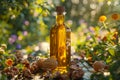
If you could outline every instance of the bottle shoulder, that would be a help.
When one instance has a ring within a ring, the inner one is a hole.
[[[71,28],[69,27],[65,24],[64,24],[67,31],[71,31]]]
[[[51,29],[51,30],[56,28],[58,26],[56,24],[52,26]]]
[[[61,25],[56,24],[52,26],[51,29],[51,30],[55,30],[61,28],[65,28],[67,32],[68,31],[72,31],[70,30],[72,29],[65,24],[61,24]]]

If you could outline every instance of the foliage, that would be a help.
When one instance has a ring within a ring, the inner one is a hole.
[[[47,27],[43,20],[43,17],[47,16],[49,14],[48,9],[49,8],[51,8],[50,5],[45,2],[46,1],[40,0],[19,0],[21,1],[17,0],[6,0],[4,1],[0,1],[0,31],[2,34],[0,36],[0,42],[3,43],[7,43],[9,48],[11,48],[13,46],[19,49],[19,47],[20,49],[22,45],[23,49],[25,46],[33,44],[39,41],[47,40],[45,38],[45,36],[49,34],[48,33]],[[50,6],[45,6],[44,8],[44,5],[48,5]]]
[[[84,51],[84,55],[86,55],[86,58],[85,58],[88,62],[92,66],[95,61],[102,61],[107,65],[109,66],[109,70],[107,67],[107,71],[111,72],[110,73],[110,74],[106,76],[105,74],[104,76],[104,74],[106,70],[104,71],[100,71],[102,72],[97,71],[97,72],[92,74],[91,77],[91,79],[96,80],[104,80],[102,79],[109,80],[115,80],[119,79],[119,71],[120,65],[118,64],[120,59],[119,50],[120,52],[120,45],[119,41],[120,37],[120,27],[119,29],[120,23],[119,25],[120,21],[120,18],[118,13],[117,15],[117,19],[116,16],[113,16],[117,13],[111,15],[112,19],[111,21],[108,22],[108,20],[106,22],[105,14],[104,17],[102,16],[99,17],[105,19],[105,20],[100,21],[102,20],[100,18],[98,24],[99,23],[100,23],[99,26],[95,27],[90,27],[88,32],[83,35],[84,36],[86,36],[86,39],[79,44],[77,49],[79,50],[77,51],[81,51],[81,50],[83,51],[78,54],[83,54],[82,52]],[[109,17],[107,19],[111,19]],[[109,23],[108,25],[107,22]]]
[[[63,5],[66,9],[66,13],[65,18],[66,16],[65,24],[67,24],[72,29],[71,38],[72,53],[75,53],[85,61],[86,61],[92,68],[95,61],[103,61],[105,65],[105,69],[103,71],[99,71],[93,72],[91,76],[91,80],[119,80],[120,78],[120,63],[119,65],[120,59],[120,7],[119,3],[120,5],[120,0],[0,0],[0,45],[1,43],[0,50],[0,71],[6,72],[6,74],[2,74],[2,78],[0,74],[0,78],[4,80],[8,78],[13,77],[13,75],[20,75],[19,78],[24,72],[28,72],[31,76],[31,74],[28,69],[25,69],[25,65],[27,68],[29,63],[26,61],[25,64],[20,61],[24,61],[23,62],[26,60],[22,60],[23,56],[24,55],[28,54],[29,58],[28,61],[32,62],[31,64],[35,61],[37,57],[48,57],[48,52],[43,52],[39,50],[41,47],[39,49],[39,42],[45,41],[49,42],[49,33],[50,29],[55,22],[55,6],[59,5]],[[31,59],[31,55],[38,56],[36,57]],[[105,72],[111,73],[105,76]],[[23,77],[31,78],[31,77],[27,75]],[[22,49],[23,53],[21,56],[21,52],[18,51],[20,50],[21,51]],[[61,78],[63,77],[57,76],[56,78],[60,77]],[[6,44],[8,48],[6,48],[5,44]],[[38,71],[42,71],[40,68]],[[80,75],[76,71],[77,74]],[[11,73],[13,74],[9,74],[9,72]],[[49,72],[47,72],[48,76]],[[36,65],[32,65],[33,66],[37,65],[35,64]],[[35,71],[38,69],[34,70]]]
[[[56,70],[55,70],[57,66],[57,62],[55,57],[47,58],[45,59],[41,58],[37,58],[38,56],[27,55],[27,58],[23,57],[25,56],[22,50],[17,50],[13,52],[12,52],[8,50],[7,49],[6,45],[4,44],[3,43],[0,47],[0,59],[1,57],[0,64],[0,72],[1,70],[0,76],[0,80],[9,80],[7,79],[14,80],[19,79],[28,80],[28,79],[30,80],[34,78],[33,76],[36,76],[36,74],[39,74],[38,77],[44,80],[57,80],[55,79],[61,80],[78,79],[82,80],[82,78],[84,74],[84,72],[81,67],[79,67],[75,61],[73,61],[74,65],[73,64],[69,65],[71,66],[68,73],[64,72],[62,72],[62,73]]]

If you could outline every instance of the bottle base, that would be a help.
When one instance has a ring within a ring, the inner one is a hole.
[[[66,73],[68,72],[66,67],[58,67],[54,70],[57,71],[59,71],[61,74]]]

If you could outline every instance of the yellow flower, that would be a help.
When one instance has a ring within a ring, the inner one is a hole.
[[[113,20],[118,20],[119,18],[119,16],[116,12],[115,14],[111,14],[113,15],[111,16]]]
[[[4,54],[5,51],[3,51],[5,50],[0,47],[0,54]]]
[[[7,45],[5,44],[1,44],[1,46],[3,49],[7,49]]]
[[[13,60],[11,59],[7,59],[5,62],[6,65],[8,66],[12,66],[13,64]]]
[[[43,0],[36,0],[37,5],[38,4],[41,4],[45,1]]]
[[[103,22],[106,21],[107,17],[103,15],[99,17],[99,22]]]

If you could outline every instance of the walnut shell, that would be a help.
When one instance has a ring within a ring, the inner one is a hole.
[[[80,68],[77,70],[72,71],[71,76],[73,80],[81,80],[81,79],[84,75],[84,71]]]
[[[56,68],[58,64],[55,58],[52,57],[47,59],[43,62],[42,67],[42,69],[45,70],[52,70]]]
[[[40,59],[36,61],[36,65],[40,68],[41,68],[43,63],[45,60],[44,59]]]
[[[95,61],[93,65],[93,67],[95,71],[99,71],[104,70],[105,66],[106,65],[102,62],[104,61]]]

